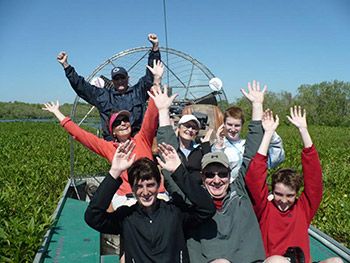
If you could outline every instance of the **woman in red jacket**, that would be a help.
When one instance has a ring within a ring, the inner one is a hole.
[[[129,119],[130,113],[127,111],[121,111],[111,115],[109,126],[116,141],[107,141],[91,133],[86,131],[73,122],[70,118],[63,115],[59,109],[59,103],[46,103],[43,109],[44,110],[51,112],[58,118],[62,127],[76,140],[92,151],[105,158],[111,163],[115,152],[120,142],[124,142],[130,140],[136,143],[132,153],[136,155],[136,159],[146,157],[152,160],[153,159],[152,148],[153,138],[155,137],[158,125],[158,110],[154,103],[153,99],[150,99],[148,107],[146,111],[140,131],[133,137],[131,137],[131,127]],[[121,176],[123,182],[116,194],[115,198],[112,203],[114,210],[128,200],[127,195],[132,194],[132,190],[128,181],[127,173],[125,170]],[[163,181],[162,182],[159,190],[160,194],[165,192]],[[160,86],[156,85],[151,88],[155,90],[160,90]],[[167,99],[173,100],[175,98],[173,97]]]
[[[303,142],[304,148],[302,152],[302,160],[303,176],[298,174],[292,169],[281,169],[272,175],[272,194],[270,197],[266,181],[267,173],[267,165],[266,163],[268,147],[272,136],[278,126],[279,120],[277,114],[275,122],[272,114],[269,110],[264,113],[262,124],[265,132],[257,153],[251,162],[245,178],[247,186],[251,196],[255,212],[259,222],[267,258],[266,262],[290,262],[286,257],[288,252],[292,249],[298,247],[305,259],[305,263],[312,263],[310,252],[310,242],[308,234],[308,228],[313,218],[316,213],[322,199],[322,172],[318,154],[307,129],[306,111],[296,106],[290,109],[290,116],[286,116],[292,124],[297,127],[301,136]],[[320,262],[325,263],[342,262],[341,258],[330,258]],[[304,180],[304,189],[298,199],[297,197],[298,190],[301,186]]]

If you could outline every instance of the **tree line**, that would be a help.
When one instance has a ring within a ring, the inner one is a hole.
[[[43,104],[33,104],[15,101],[13,102],[0,102],[0,119],[56,119],[53,115],[46,111],[42,111]],[[75,118],[83,118],[87,112],[91,109],[91,105],[84,103],[79,103],[77,107],[77,111],[75,114]],[[60,109],[64,115],[69,116],[71,115],[72,107],[73,109],[73,104],[64,103],[66,104],[61,105]],[[93,110],[89,116],[98,118],[98,110]]]
[[[264,108],[269,108],[279,115],[282,122],[287,120],[285,116],[289,114],[289,107],[296,105],[301,105],[307,109],[308,119],[309,124],[331,126],[350,126],[350,82],[336,81],[331,82],[323,82],[311,85],[307,84],[302,85],[297,89],[297,94],[293,97],[291,93],[287,91],[283,91],[278,93],[272,92],[268,92],[265,97]],[[41,119],[52,118],[52,115],[47,112],[42,110],[42,104],[32,104],[14,101],[15,102],[0,102],[0,119]],[[219,106],[223,109],[235,105],[242,107],[246,115],[246,119],[249,119],[251,115],[251,108],[246,99],[242,97],[230,104],[224,103]],[[77,108],[76,117],[81,118],[88,112],[91,106],[80,102]],[[66,115],[70,115],[73,105],[65,103],[61,107],[62,112]],[[89,116],[98,118],[98,111],[94,110]]]
[[[278,93],[272,92],[267,93],[264,100],[264,107],[273,110],[274,114],[278,114],[282,122],[288,123],[286,116],[289,115],[289,108],[295,105],[301,105],[307,109],[307,118],[309,124],[329,126],[350,126],[350,82],[335,81],[331,82],[323,82],[311,85],[306,84],[299,87],[294,98],[290,92],[284,91]],[[229,105],[236,105],[243,108],[247,118],[250,119],[251,112],[249,103],[243,98],[239,98],[235,102]]]

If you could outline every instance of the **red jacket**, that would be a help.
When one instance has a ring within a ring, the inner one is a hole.
[[[259,222],[265,249],[267,256],[278,255],[283,255],[286,251],[288,247],[297,246],[301,248],[305,255],[305,262],[311,262],[310,251],[310,243],[308,233],[308,228],[320,204],[322,197],[322,173],[318,155],[314,145],[309,148],[304,148],[302,154],[302,162],[304,182],[304,190],[293,206],[285,212],[281,212],[274,204],[273,201],[268,201],[267,197],[269,193],[266,182],[267,172],[267,157],[257,153],[251,162],[245,178],[247,187],[250,192],[255,212]]]
[[[98,137],[91,133],[86,131],[73,122],[69,117],[66,117],[61,123],[65,130],[76,140],[92,151],[105,158],[111,163],[115,152],[119,144],[118,142],[107,141]],[[136,159],[139,159],[143,157],[147,157],[153,160],[152,149],[152,143],[155,136],[158,125],[158,110],[155,105],[153,99],[149,99],[149,104],[144,117],[140,131],[132,139],[135,143],[135,147],[132,153],[136,153]],[[131,188],[128,181],[127,173],[125,170],[121,176],[123,182],[117,192],[118,195],[125,195],[132,192]],[[164,193],[165,189],[162,181],[159,191]]]

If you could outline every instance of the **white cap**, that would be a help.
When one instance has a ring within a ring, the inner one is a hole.
[[[196,117],[194,115],[190,114],[185,114],[187,115],[183,115],[180,119],[178,123],[178,125],[186,123],[190,121],[195,121],[200,129],[201,126],[200,123]]]

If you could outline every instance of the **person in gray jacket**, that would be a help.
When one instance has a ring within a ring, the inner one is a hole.
[[[204,156],[202,160],[202,176],[203,184],[211,196],[216,208],[216,213],[212,219],[192,230],[189,236],[187,243],[191,262],[197,263],[210,262],[241,263],[262,262],[265,258],[265,253],[258,223],[247,191],[245,186],[244,177],[250,161],[255,154],[262,139],[263,133],[261,121],[263,113],[263,103],[265,88],[261,91],[259,86],[254,82],[248,93],[243,90],[241,91],[249,100],[252,104],[252,120],[249,125],[249,129],[245,149],[243,156],[243,162],[236,179],[230,184],[230,174],[229,161],[227,157],[223,152],[211,153]],[[208,162],[208,158],[217,160],[215,162]]]

